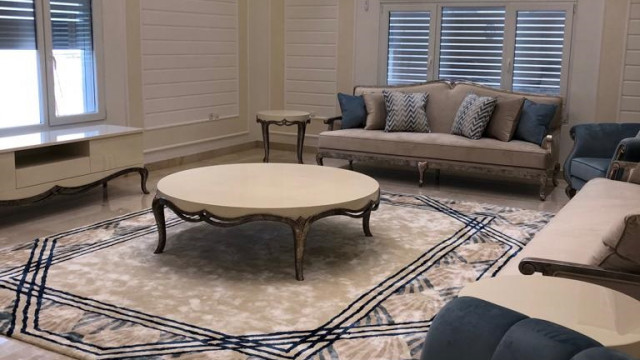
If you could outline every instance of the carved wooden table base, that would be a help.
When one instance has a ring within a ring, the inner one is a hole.
[[[297,134],[297,144],[296,146],[298,163],[303,165],[303,158],[304,142],[306,130],[306,126],[310,123],[311,119],[299,120],[291,120],[284,119],[279,121],[263,120],[257,117],[257,122],[261,124],[265,154],[263,160],[264,164],[269,162],[270,145],[269,128],[270,125],[283,126],[297,126],[298,131]]]
[[[255,221],[270,221],[288,224],[292,229],[294,237],[295,266],[296,278],[299,281],[303,281],[303,262],[305,243],[311,224],[316,221],[326,217],[339,215],[363,219],[363,231],[368,238],[372,236],[369,225],[371,212],[377,210],[379,203],[379,197],[377,201],[372,201],[363,208],[359,210],[336,209],[330,210],[307,218],[301,217],[296,220],[289,218],[279,216],[264,214],[249,215],[237,218],[226,218],[214,215],[207,211],[191,212],[183,211],[170,201],[161,197],[156,196],[153,201],[152,206],[153,211],[158,228],[158,245],[154,253],[159,254],[163,252],[166,244],[166,226],[164,210],[165,207],[169,208],[178,216],[182,219],[188,222],[205,222],[212,225],[220,227],[231,227]]]
[[[144,167],[136,167],[122,170],[116,173],[110,175],[104,178],[88,184],[75,187],[67,187],[55,186],[44,193],[27,198],[12,200],[0,200],[0,206],[15,206],[26,205],[42,201],[57,195],[73,195],[81,193],[102,185],[106,195],[107,185],[109,181],[124,175],[131,173],[139,173],[141,180],[141,189],[144,194],[149,194],[147,187],[147,180],[150,172]]]

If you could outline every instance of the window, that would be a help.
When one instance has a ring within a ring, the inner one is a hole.
[[[0,69],[0,98],[2,102],[0,109],[0,129],[16,128],[43,124],[48,121],[52,125],[95,120],[104,118],[99,83],[100,58],[96,50],[99,46],[98,27],[95,26],[98,12],[93,10],[98,1],[86,0],[68,0],[62,1],[40,0],[0,0],[0,61],[3,65]]]
[[[427,81],[427,72],[429,57],[429,37],[431,13],[427,11],[390,11],[388,16],[389,22],[388,36],[387,77],[387,83],[390,85],[399,85],[409,83],[417,83]]]
[[[381,48],[384,52],[383,74],[380,79],[390,85],[417,83],[432,79],[465,80],[489,86],[517,91],[558,95],[565,93],[571,31],[572,3],[545,4],[527,3],[515,3],[502,6],[459,6],[431,4],[428,9],[419,9],[422,5],[383,3]]]
[[[515,51],[513,75],[513,90],[525,92],[561,94],[561,83],[566,17],[565,11],[549,11],[539,10],[537,11],[517,11],[517,18]]]
[[[505,7],[443,7],[442,12],[440,39],[439,78],[471,81],[489,86],[499,87],[501,79],[505,16]]]

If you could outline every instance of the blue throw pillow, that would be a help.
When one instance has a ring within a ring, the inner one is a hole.
[[[521,140],[541,145],[549,130],[550,125],[556,113],[557,105],[549,104],[540,104],[529,100],[525,100],[522,110],[518,126],[513,139]]]
[[[338,94],[338,99],[342,113],[342,129],[358,128],[363,127],[366,121],[367,114],[364,100],[362,96],[353,96],[341,93]]]

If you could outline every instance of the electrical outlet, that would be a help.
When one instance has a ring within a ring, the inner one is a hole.
[[[210,113],[209,116],[209,120],[212,121],[217,120],[219,117],[219,115],[214,113]]]

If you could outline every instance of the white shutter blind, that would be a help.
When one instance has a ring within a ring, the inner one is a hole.
[[[149,128],[203,121],[211,117],[220,119],[237,117],[239,113],[238,21],[238,0],[211,0],[207,1],[185,0],[142,0],[142,54],[145,127]]]
[[[427,76],[429,56],[429,37],[430,31],[431,13],[427,11],[391,11],[389,14],[389,22],[387,68],[387,84],[392,85],[398,85],[424,82],[428,80]]]
[[[308,111],[317,115],[329,117],[335,115],[336,111],[338,36],[338,0],[285,0],[285,107],[294,110]]]
[[[566,18],[566,11],[533,10],[535,11],[517,11],[516,39],[513,78],[513,90],[525,92],[560,95],[561,87],[562,64]]]
[[[93,51],[92,18],[92,7],[91,0],[69,0],[62,2],[50,1],[52,31],[53,49],[78,49],[86,51]]]
[[[625,64],[623,76],[622,89],[622,95],[620,101],[620,105],[619,122],[640,122],[640,0],[632,0],[629,14],[628,25],[628,30],[624,63]]]
[[[36,37],[34,0],[0,0],[0,50],[32,50],[36,49]]]
[[[499,87],[501,82],[502,62],[505,20],[505,7],[444,7],[442,11],[440,47],[439,78],[453,80],[466,80],[494,87]]]

